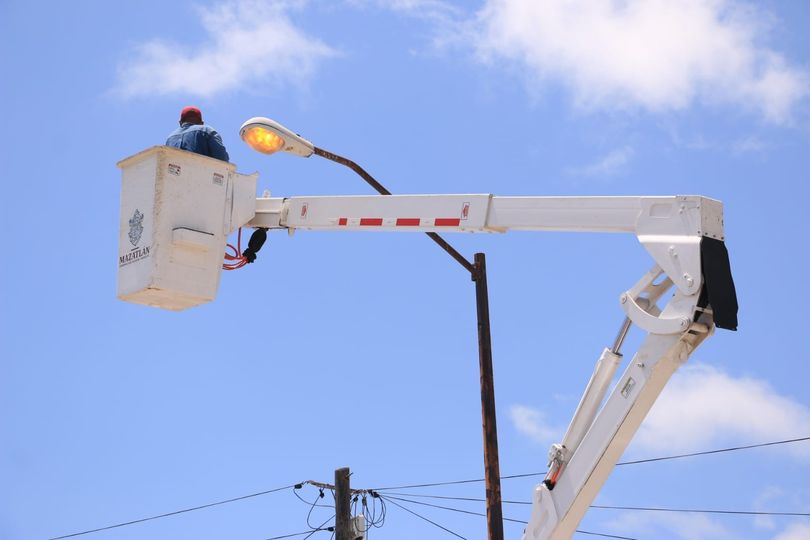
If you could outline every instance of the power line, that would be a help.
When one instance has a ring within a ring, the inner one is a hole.
[[[293,494],[303,503],[310,507],[306,519],[306,523],[311,529],[303,534],[307,534],[303,540],[308,539],[317,532],[322,531],[330,531],[334,532],[335,528],[334,525],[326,528],[323,527],[337,516],[334,513],[318,526],[313,526],[310,522],[312,514],[316,507],[321,507],[334,509],[334,506],[318,504],[319,499],[324,499],[326,487],[322,487],[311,481],[307,481],[294,485],[293,490]],[[302,498],[297,491],[307,484],[317,488],[319,492],[315,499],[311,503]],[[330,491],[334,498],[334,492]]]
[[[651,458],[617,463],[617,465],[629,465],[667,460],[671,460],[690,457],[729,452],[771,446],[806,441],[810,440],[810,436],[799,438],[777,441],[741,446],[705,451],[683,454],[655,458]]]
[[[317,500],[313,503],[311,503],[302,498],[298,493],[298,486],[302,484],[296,484],[293,489],[293,493],[300,501],[304,503],[308,506],[327,508],[333,508],[333,506],[320,504],[317,504]],[[319,498],[323,498],[320,495]],[[323,490],[320,491],[323,493]]]
[[[321,528],[313,530],[310,530],[298,533],[294,533],[278,536],[271,537],[264,540],[280,540],[288,538],[292,538],[297,536],[310,535],[315,532],[322,531],[333,531],[334,528],[330,527],[328,528]]]
[[[702,509],[689,509],[654,507],[622,506],[591,505],[590,508],[638,511],[651,511],[670,512],[693,513],[750,515],[785,516],[806,517],[810,516],[810,512],[780,512],[758,511],[724,510]],[[398,495],[408,497],[463,501],[472,502],[485,502],[486,500],[482,498],[445,496],[435,495],[388,492],[386,496]],[[501,502],[505,504],[526,505],[531,505],[532,503],[528,501],[518,501],[504,500]],[[418,501],[409,501],[411,502],[418,503]],[[446,507],[436,506],[440,508]]]
[[[447,528],[401,505],[395,501],[389,499],[388,502],[402,509],[423,520],[428,522],[441,529],[463,540],[467,540],[466,538]]]
[[[372,527],[377,528],[381,528],[384,526],[387,512],[384,500],[377,493],[370,493],[372,502],[371,506],[368,505],[368,497],[369,493],[363,492],[355,494],[352,500],[352,515],[363,514],[366,521],[365,530],[360,532],[367,533]],[[361,507],[358,511],[358,502]],[[379,510],[377,502],[379,499]]]
[[[309,538],[314,534],[322,530],[330,530],[334,531],[334,527],[330,527],[326,529],[323,529],[323,526],[327,523],[333,519],[335,519],[335,515],[333,515],[326,520],[316,528],[312,528],[314,529],[302,540],[306,540]]]
[[[212,507],[272,493],[292,488],[295,485],[286,486],[220,501],[157,515],[116,524],[69,534],[48,539],[49,540],[59,540],[126,526],[176,515]]]
[[[451,481],[430,483],[393,486],[378,488],[372,488],[376,491],[381,491],[399,489],[404,489],[439,486],[462,484],[470,483],[485,482],[484,478],[477,478],[479,479],[474,479]],[[504,477],[500,478],[504,480]]]
[[[181,514],[239,501],[272,493],[299,486],[303,483],[290,485],[184,509],[88,530],[51,538],[47,540],[60,540],[131,525]],[[682,454],[622,462],[616,465],[630,465],[677,459],[730,452],[749,449],[808,441],[810,436],[776,441]],[[401,489],[409,489],[483,482],[484,478],[395,486],[377,488],[369,491],[379,491]],[[545,471],[503,476],[500,479],[511,479],[545,475]],[[758,515],[757,513],[736,511],[683,510],[686,511]],[[810,514],[802,513],[762,513],[762,515],[775,515],[806,516]],[[647,510],[654,511],[655,509],[645,509],[638,507],[629,507],[625,509]],[[518,501],[508,501],[507,504],[526,504]],[[657,509],[659,511],[679,511],[679,509]],[[583,534],[599,534],[585,532]]]
[[[392,499],[441,509],[478,516],[486,517],[485,513],[471,511],[449,507],[427,503],[386,495],[384,498],[389,500],[393,504],[397,504]],[[597,533],[588,531],[578,530],[575,532],[591,535],[627,540],[636,540],[638,539],[628,537],[611,535],[602,533]],[[504,521],[512,522],[527,525],[527,521],[503,517]]]
[[[386,495],[383,499],[390,500],[396,500],[440,509],[461,513],[478,516],[487,516],[484,513],[449,507],[407,499],[406,498],[394,497]],[[517,521],[506,518],[503,519],[506,521]]]
[[[696,513],[719,514],[748,515],[781,516],[792,516],[805,517],[810,516],[810,512],[779,512],[757,511],[718,510],[704,509],[690,509],[651,507],[612,506],[600,505],[591,505],[590,508],[603,509],[628,510],[641,511],[675,512],[680,513]]]
[[[319,488],[319,493],[313,501],[312,503],[309,503],[299,496],[296,489],[292,492],[303,502],[310,505],[306,520],[306,524],[312,529],[317,529],[310,524],[310,520],[313,510],[317,507],[321,507],[334,508],[334,506],[322,505],[318,504],[318,501],[324,497],[324,488]],[[322,528],[322,525],[318,526]]]
[[[432,504],[399,497],[392,497],[387,495],[383,498],[389,499],[393,499],[405,502],[441,509],[478,516],[486,517],[486,514],[478,512]],[[504,517],[503,520],[505,521],[523,524],[528,524],[527,521]]]
[[[804,437],[749,445],[725,448],[691,453],[650,458],[616,463],[617,466],[624,465],[632,465],[653,462],[670,460],[736,451],[785,444],[807,441],[810,440],[810,436]],[[407,489],[461,484],[483,482],[483,478],[472,479],[418,484],[393,486],[374,488],[375,491],[385,491],[399,489]],[[501,480],[545,475],[546,471],[538,472],[501,476]]]
[[[421,494],[404,493],[392,492],[387,492],[386,496],[396,495],[401,496],[423,498],[427,498],[476,502],[486,502],[486,499],[482,498],[464,497],[445,496]],[[502,500],[501,502],[504,504],[531,505],[531,502],[523,501]]]
[[[462,484],[484,482],[485,478],[478,478],[476,479],[471,479],[451,481],[433,483],[415,484],[377,488],[373,488],[373,491],[379,491],[399,489],[405,489],[427,487]],[[538,472],[518,474],[503,476],[500,477],[501,480],[546,475],[545,471]]]

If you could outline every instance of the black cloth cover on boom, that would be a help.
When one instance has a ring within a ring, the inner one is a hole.
[[[737,330],[738,321],[737,317],[738,305],[736,291],[731,272],[728,252],[723,241],[703,236],[701,243],[701,268],[703,276],[703,287],[699,304],[704,307],[708,304],[712,308],[714,323],[717,327],[730,330]]]

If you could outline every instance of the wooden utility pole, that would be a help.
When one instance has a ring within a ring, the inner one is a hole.
[[[335,469],[335,510],[336,514],[335,535],[335,540],[352,540],[351,535],[351,500],[350,477],[350,469],[347,467]]]
[[[480,381],[484,448],[485,474],[488,540],[504,540],[498,449],[491,341],[485,254],[475,253],[475,271],[473,276],[476,286],[476,296],[479,344]]]

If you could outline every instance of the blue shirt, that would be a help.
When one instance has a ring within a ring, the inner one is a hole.
[[[200,125],[189,123],[183,123],[178,129],[171,133],[166,142],[166,146],[178,148],[225,161],[229,161],[229,156],[222,142],[220,135],[212,128],[206,125]]]

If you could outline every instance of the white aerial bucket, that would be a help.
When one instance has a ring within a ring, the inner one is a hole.
[[[237,173],[234,164],[170,147],[156,146],[118,162],[122,171],[121,206],[119,236],[117,294],[121,300],[173,310],[181,310],[211,301],[216,296],[228,234],[252,219],[255,213],[257,174],[245,175]]]

